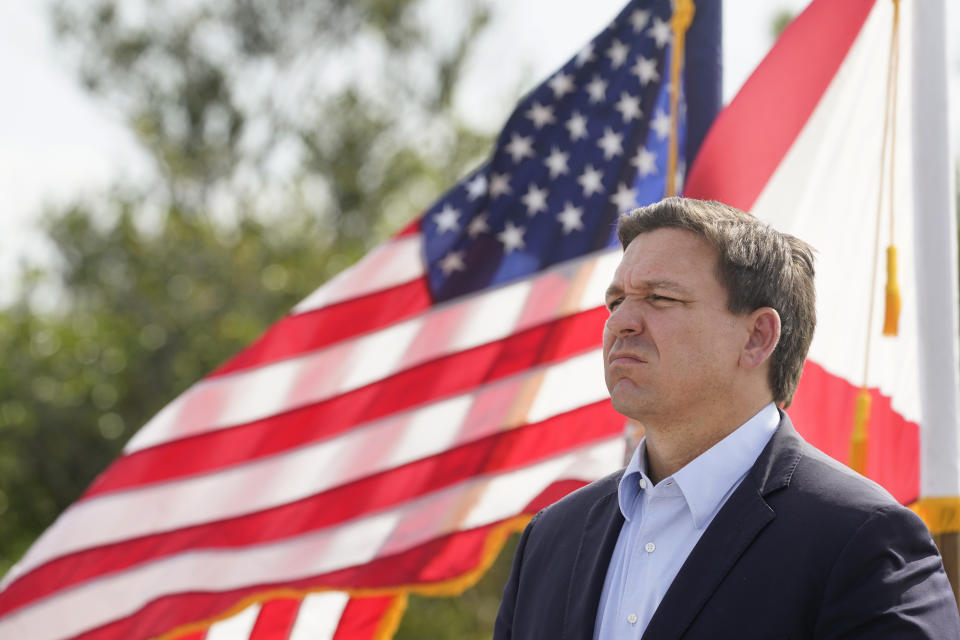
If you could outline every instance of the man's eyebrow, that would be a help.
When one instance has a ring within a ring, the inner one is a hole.
[[[689,289],[674,281],[663,279],[665,280],[646,281],[643,286],[648,289],[663,289],[677,293],[686,296],[691,296],[692,294]]]
[[[607,287],[604,298],[607,299],[621,295],[623,291],[621,287],[615,284],[612,284]]]
[[[664,290],[676,293],[682,296],[688,297],[692,296],[690,290],[676,282],[671,280],[662,279],[660,280],[643,281],[638,288],[646,291],[655,290]],[[618,296],[623,295],[624,291],[622,287],[617,284],[610,284],[605,293],[605,299]]]

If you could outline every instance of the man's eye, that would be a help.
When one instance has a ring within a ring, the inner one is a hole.
[[[614,299],[607,302],[607,308],[611,311],[615,309],[623,300],[623,298],[616,298],[618,299]]]
[[[648,297],[653,302],[675,302],[676,299],[661,295],[653,294]]]

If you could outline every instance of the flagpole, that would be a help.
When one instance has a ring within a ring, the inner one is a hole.
[[[921,342],[923,407],[921,445],[921,511],[942,553],[945,567],[956,597],[960,600],[960,440],[958,436],[958,398],[960,394],[957,367],[960,356],[958,333],[957,233],[948,145],[948,115],[945,19],[944,0],[914,2],[913,69],[913,121],[916,233],[918,308],[932,312],[918,314]]]

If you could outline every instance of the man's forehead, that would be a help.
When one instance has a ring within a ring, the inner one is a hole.
[[[637,290],[664,289],[688,295],[702,278],[709,277],[711,281],[717,282],[718,253],[702,236],[686,230],[667,227],[641,233],[627,246],[613,275],[608,292],[619,292]]]

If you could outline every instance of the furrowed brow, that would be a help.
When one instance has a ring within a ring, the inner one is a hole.
[[[687,297],[692,296],[692,293],[686,288],[674,281],[668,280],[656,280],[643,283],[643,288],[650,290],[666,290]]]
[[[604,295],[604,299],[607,300],[623,295],[623,290],[620,286],[615,284],[612,284],[608,286]]]

